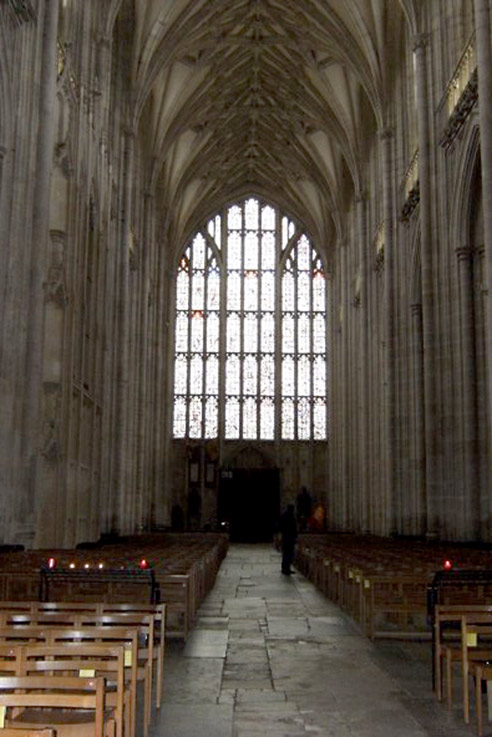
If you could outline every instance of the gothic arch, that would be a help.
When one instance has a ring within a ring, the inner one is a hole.
[[[474,124],[470,129],[467,136],[464,140],[462,148],[463,153],[458,164],[455,181],[456,185],[454,190],[450,209],[452,218],[450,227],[451,241],[455,247],[470,246],[470,223],[472,212],[474,181],[480,161],[480,134],[478,124]]]

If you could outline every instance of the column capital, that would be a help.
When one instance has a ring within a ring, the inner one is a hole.
[[[393,127],[388,125],[380,129],[378,133],[379,137],[381,141],[388,141],[394,138],[394,129]]]
[[[111,47],[112,41],[112,37],[107,35],[101,35],[98,40],[99,45],[100,47],[105,48],[109,50]]]
[[[123,133],[125,137],[131,140],[135,140],[137,133],[137,132],[136,128],[129,125],[125,125],[124,127],[123,125]]]
[[[428,33],[420,33],[415,35],[413,38],[413,45],[412,49],[414,53],[421,52],[425,50],[429,43],[430,38]]]

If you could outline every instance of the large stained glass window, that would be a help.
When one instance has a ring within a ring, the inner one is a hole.
[[[325,269],[310,240],[294,222],[269,204],[252,197],[227,208],[208,222],[187,245],[177,268],[176,296],[173,433],[175,437],[259,440],[324,440],[327,436],[327,283]]]

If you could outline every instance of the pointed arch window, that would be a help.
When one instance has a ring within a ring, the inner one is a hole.
[[[321,259],[307,235],[289,218],[271,205],[257,198],[250,197],[225,209],[210,220],[188,243],[178,265],[176,279],[176,294],[173,437],[267,440],[326,440],[328,429],[327,321],[328,297],[326,273]]]

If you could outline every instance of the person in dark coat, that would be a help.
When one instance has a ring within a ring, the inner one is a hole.
[[[289,576],[292,572],[291,567],[294,559],[294,554],[297,537],[297,524],[294,512],[294,504],[289,504],[286,510],[282,515],[280,519],[281,544],[282,552],[282,573]]]

